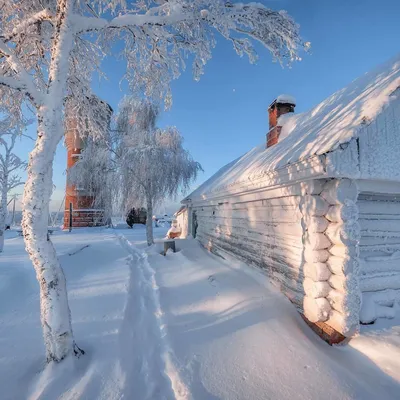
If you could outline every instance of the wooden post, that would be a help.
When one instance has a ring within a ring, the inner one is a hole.
[[[173,240],[168,240],[164,242],[164,256],[166,256],[168,250],[171,249],[174,253],[176,252],[175,241]]]
[[[73,211],[72,206],[72,202],[70,202],[69,207],[69,232],[73,231],[72,230],[72,213]]]

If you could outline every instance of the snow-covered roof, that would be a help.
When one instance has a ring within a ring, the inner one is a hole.
[[[348,142],[357,135],[362,126],[375,118],[390,101],[394,91],[400,86],[400,54],[398,56],[370,72],[353,81],[350,85],[333,94],[314,108],[307,112],[299,114],[288,114],[279,120],[283,126],[279,143],[272,147],[266,149],[264,144],[254,148],[242,156],[223,167],[213,176],[187,197],[192,199],[211,192],[215,192],[239,183],[251,181],[267,173],[296,162],[337,149],[340,145]]]

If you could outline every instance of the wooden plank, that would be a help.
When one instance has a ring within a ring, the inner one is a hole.
[[[384,214],[389,214],[400,215],[400,202],[382,201],[364,200],[360,200],[356,203],[359,209],[360,218],[364,214],[375,214],[379,215]]]
[[[246,240],[246,238],[250,238],[261,243],[268,242],[275,242],[279,243],[281,242],[289,246],[293,246],[302,250],[303,246],[302,236],[283,233],[275,231],[270,230],[262,232],[243,227],[230,227],[223,225],[208,223],[210,224],[200,224],[200,229],[206,233],[210,232],[209,233],[214,235],[223,234],[227,236],[232,236]]]
[[[362,231],[366,231],[375,232],[379,231],[388,232],[396,232],[400,233],[400,224],[398,220],[375,220],[359,219],[359,224]]]

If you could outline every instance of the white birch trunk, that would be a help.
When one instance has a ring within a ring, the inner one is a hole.
[[[4,239],[6,221],[7,211],[7,206],[8,180],[6,175],[4,178],[4,184],[2,188],[1,198],[0,211],[0,252],[2,252],[4,248],[4,243],[5,237]]]
[[[26,249],[33,263],[40,286],[40,297],[41,319],[46,351],[47,362],[54,361],[59,362],[71,354],[80,355],[82,351],[75,345],[71,324],[71,317],[68,302],[65,277],[56,254],[55,249],[47,234],[50,198],[52,191],[52,166],[56,147],[62,134],[56,130],[60,128],[58,122],[51,122],[50,118],[43,118],[38,127],[38,138],[34,149],[30,155],[27,180],[24,191],[24,203],[22,227],[24,234]],[[53,112],[53,116],[60,113]]]
[[[49,86],[45,104],[38,109],[38,134],[34,150],[30,153],[28,168],[28,178],[24,188],[23,213],[22,227],[27,251],[35,269],[40,286],[40,297],[41,319],[46,350],[47,362],[54,361],[59,362],[70,355],[80,355],[84,353],[76,346],[72,332],[70,311],[68,302],[65,277],[56,254],[55,249],[47,234],[50,198],[52,191],[52,166],[57,146],[63,136],[62,122],[62,111],[64,94],[68,73],[68,63],[69,55],[73,45],[73,40],[69,17],[72,8],[70,0],[61,0],[58,4],[56,30],[52,52],[52,63],[49,76]]]
[[[153,231],[153,218],[152,220],[153,213],[153,209],[152,200],[148,195],[147,197],[147,202],[146,200],[147,205],[147,209],[146,228],[146,233],[148,247],[154,244]]]

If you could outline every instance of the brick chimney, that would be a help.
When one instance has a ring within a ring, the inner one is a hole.
[[[266,148],[270,147],[278,143],[281,129],[281,126],[278,126],[278,120],[280,116],[289,113],[293,113],[296,105],[296,101],[292,96],[286,95],[279,95],[271,104],[268,109],[269,117],[269,132],[267,133]]]

